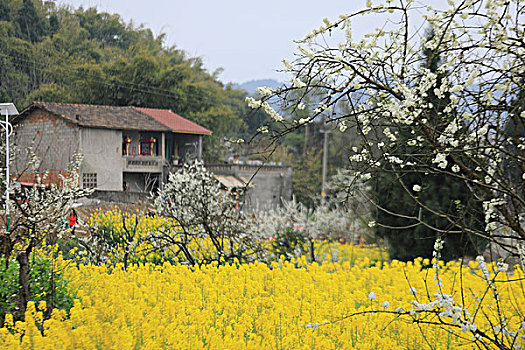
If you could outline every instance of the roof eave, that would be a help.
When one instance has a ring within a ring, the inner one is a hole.
[[[206,132],[197,132],[187,131],[177,130],[171,129],[170,131],[174,132],[172,133],[186,134],[203,135],[212,135],[213,132],[212,131]]]
[[[167,129],[162,130],[139,128],[128,127],[128,128],[120,126],[119,127],[105,126],[100,126],[98,125],[96,126],[84,124],[77,124],[80,126],[84,128],[99,129],[111,130],[128,131],[133,131],[154,132],[169,132],[172,130],[165,130]]]

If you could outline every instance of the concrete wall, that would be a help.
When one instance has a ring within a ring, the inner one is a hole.
[[[127,203],[141,203],[139,202],[145,203],[149,201],[149,193],[135,192],[111,191],[95,191],[89,198],[99,199],[110,202]]]
[[[178,155],[182,158],[184,162],[197,159],[199,158],[199,135],[183,134],[175,133],[173,137],[174,137],[174,142],[178,143]]]
[[[25,118],[15,125],[15,154],[12,173],[19,174],[26,170],[27,162],[27,148],[32,147],[40,161],[40,165],[36,172],[41,173],[45,171],[49,171],[48,182],[57,183],[58,179],[57,175],[67,169],[73,159],[73,155],[79,151],[79,129],[73,124],[48,112],[40,110],[35,110]],[[22,181],[32,182],[30,178],[26,177],[18,180]]]
[[[272,208],[276,208],[281,206],[281,199],[291,200],[292,194],[292,172],[291,167],[273,167],[267,169],[263,166],[257,171],[259,167],[245,166],[240,166],[236,176],[240,176],[249,179],[255,174],[255,176],[252,180],[254,187],[247,192],[247,197],[245,203],[246,208],[257,211]]]
[[[137,173],[123,172],[123,180],[126,185],[126,192],[135,193],[143,193],[148,194],[152,191],[156,190],[159,186],[162,178],[162,173],[153,173],[149,172],[145,173]]]
[[[80,137],[81,149],[84,159],[81,168],[81,181],[84,173],[97,173],[97,190],[116,191],[122,191],[123,187],[123,171],[125,159],[122,156],[122,132],[117,130],[82,128]]]
[[[269,166],[265,165],[261,166],[254,165],[232,164],[226,164],[224,165],[207,165],[208,169],[215,174],[220,175],[232,175],[249,179],[254,176],[251,182],[254,185],[248,191],[244,203],[244,209],[248,211],[257,211],[279,207],[282,199],[290,200],[292,196],[292,171],[291,167],[281,166]]]

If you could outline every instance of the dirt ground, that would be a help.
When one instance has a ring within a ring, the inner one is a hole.
[[[146,213],[150,208],[147,204],[142,202],[136,203],[125,203],[109,202],[97,199],[88,199],[90,200],[81,201],[74,206],[78,219],[80,223],[84,223],[88,221],[89,217],[94,213],[98,211],[104,212],[113,210],[117,209],[124,213],[128,213],[131,214],[139,212]],[[76,234],[86,234],[80,226]]]

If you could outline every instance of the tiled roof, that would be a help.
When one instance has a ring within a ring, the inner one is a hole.
[[[196,124],[168,110],[121,106],[110,106],[58,103],[35,102],[24,109],[16,119],[23,118],[26,113],[36,108],[40,108],[57,115],[73,123],[84,127],[101,128],[123,130],[170,131],[181,133],[204,134],[210,135],[213,132]]]
[[[170,110],[164,109],[158,109],[135,107],[139,110],[149,115],[159,122],[168,127],[174,132],[181,133],[201,134],[210,135],[212,134],[212,131],[205,128],[175,113]]]
[[[94,105],[57,103],[35,102],[21,113],[22,116],[26,110],[34,108],[41,108],[57,115],[77,125],[87,127],[112,129],[135,130],[162,131],[170,131],[166,126],[156,121],[155,119],[145,115],[140,111],[132,107],[106,106]]]

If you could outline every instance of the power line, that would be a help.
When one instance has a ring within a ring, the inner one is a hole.
[[[177,97],[168,90],[149,85],[136,83],[122,80],[118,79],[114,79],[110,82],[97,79],[94,76],[88,77],[89,81],[109,86],[120,85],[126,88],[131,88],[138,91],[167,97]],[[8,58],[17,60],[21,63],[25,63],[28,68],[33,68],[38,70],[41,72],[45,72],[53,74],[57,74],[57,72],[45,66],[45,64],[39,63],[26,59],[7,54],[1,53],[0,52],[0,56]],[[86,72],[82,72],[78,69],[76,70],[61,66],[60,69],[78,75],[90,75]],[[149,89],[154,89],[158,91],[155,91],[142,89],[143,87]]]
[[[179,97],[169,90],[146,84],[137,83],[114,78],[115,77],[110,77],[111,81],[104,81],[90,75],[90,73],[86,71],[80,71],[80,68],[76,69],[61,66],[60,69],[79,76],[87,75],[86,81],[96,83],[110,87],[114,87],[115,85],[132,90],[164,97],[177,98]],[[31,60],[4,53],[0,53],[0,57],[7,58],[20,61],[17,63],[25,64],[27,68],[32,68],[37,70],[40,72],[46,72],[52,74],[57,74],[56,71],[48,67],[43,63],[39,63]],[[202,96],[210,101],[212,100],[209,96]],[[56,77],[53,77],[53,81],[57,81]]]

